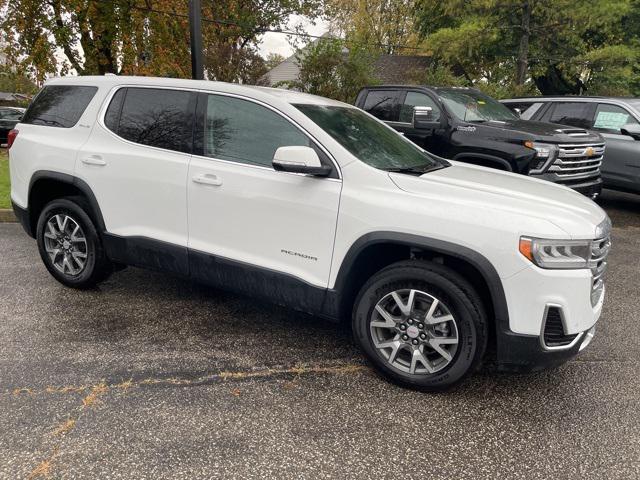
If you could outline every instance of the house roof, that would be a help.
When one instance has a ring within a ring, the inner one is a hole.
[[[381,55],[376,61],[374,65],[374,75],[378,81],[384,84],[401,84],[414,83],[411,78],[414,72],[426,69],[430,66],[432,61],[431,57],[425,56],[411,56],[389,55]]]

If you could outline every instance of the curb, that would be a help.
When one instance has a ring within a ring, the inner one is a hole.
[[[0,223],[13,223],[17,222],[17,218],[16,218],[14,213],[13,210],[9,209],[0,209]]]

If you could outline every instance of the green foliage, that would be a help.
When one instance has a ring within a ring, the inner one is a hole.
[[[37,92],[37,86],[26,74],[1,66],[0,67],[0,91],[12,93],[33,94]]]
[[[347,51],[341,41],[324,39],[315,42],[298,52],[296,57],[300,68],[299,77],[296,81],[284,82],[280,85],[303,92],[319,95],[351,103],[354,101],[359,89],[366,85],[375,83],[373,76],[373,57],[371,53],[356,46]]]
[[[640,66],[640,0],[453,0],[446,2],[435,0],[419,0],[415,10],[416,28],[424,40],[422,47],[441,65],[449,67],[465,78],[467,82],[499,96],[522,93],[573,94],[640,95],[639,83],[636,79]],[[524,65],[524,77],[518,76],[518,67]]]

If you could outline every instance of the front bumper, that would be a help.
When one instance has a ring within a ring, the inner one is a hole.
[[[597,179],[579,183],[575,184],[567,184],[565,185],[588,197],[594,199],[598,197],[601,193],[603,184],[602,180],[599,176]]]
[[[603,186],[602,178],[598,175],[580,179],[566,179],[558,178],[558,175],[547,174],[531,175],[533,177],[553,182],[570,188],[590,198],[595,199],[601,194]]]
[[[588,330],[580,333],[577,341],[570,348],[562,350],[548,350],[543,348],[539,336],[518,335],[511,332],[498,332],[498,370],[503,371],[524,373],[529,372],[534,372],[556,367],[568,361],[589,345],[595,334],[595,325]]]
[[[509,324],[496,325],[496,349],[498,369],[509,371],[536,371],[560,365],[573,357],[590,342],[602,311],[605,294],[604,288],[594,306],[591,302],[593,279],[590,270],[546,270],[531,266],[503,281],[509,314]],[[556,326],[547,331],[547,323],[551,323],[550,310],[556,310],[555,322]],[[564,340],[564,344],[551,343],[550,339],[557,340]]]

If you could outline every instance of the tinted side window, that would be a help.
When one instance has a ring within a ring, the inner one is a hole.
[[[615,105],[607,104],[599,104],[596,112],[595,121],[593,127],[594,129],[610,133],[615,133],[620,134],[623,127],[630,124],[638,125],[638,121],[623,108]]]
[[[592,124],[592,111],[591,104],[586,102],[574,103],[556,103],[548,121],[552,123],[556,123],[583,128],[591,128]]]
[[[195,93],[175,90],[147,88],[130,88],[126,89],[119,122],[115,131],[122,137],[133,142],[145,145],[188,153],[192,146]],[[105,118],[105,124],[110,123],[113,127],[113,112],[109,119]]]
[[[124,97],[126,93],[127,88],[120,88],[113,97],[106,112],[104,120],[105,124],[108,128],[118,134],[118,130],[120,118]]]
[[[284,118],[278,114],[267,108],[252,102],[232,97],[213,95],[207,95],[206,116],[204,124],[204,156],[237,162],[267,166],[271,166],[273,157],[278,147],[285,146],[312,146],[308,137]]]
[[[399,120],[400,122],[409,123],[413,123],[413,106],[423,106],[432,108],[432,115],[433,121],[439,121],[440,119],[441,112],[439,107],[433,99],[424,93],[409,91],[406,95],[404,103],[401,106]]]
[[[369,91],[364,104],[363,109],[367,112],[381,120],[386,121],[398,121],[399,117],[399,112],[397,99],[398,95],[397,91],[374,90]]]
[[[35,98],[27,110],[23,118],[22,123],[67,128],[73,127],[78,121],[98,89],[90,86],[68,86],[57,85],[53,86],[45,86]]]

